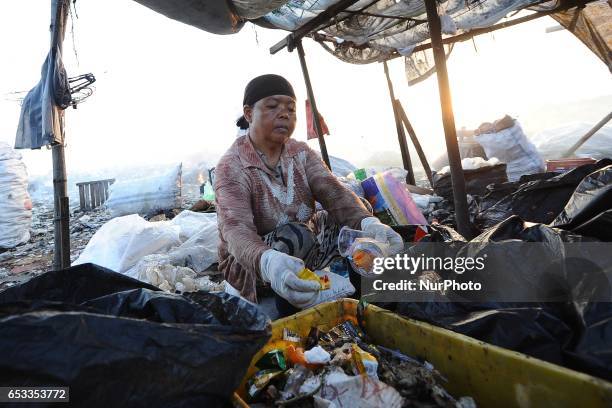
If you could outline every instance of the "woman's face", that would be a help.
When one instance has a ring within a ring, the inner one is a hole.
[[[289,96],[281,95],[274,95],[262,99],[256,102],[252,107],[248,106],[244,106],[244,115],[249,124],[251,134],[264,139],[269,142],[276,143],[285,143],[293,133],[296,123],[296,104],[295,99]]]

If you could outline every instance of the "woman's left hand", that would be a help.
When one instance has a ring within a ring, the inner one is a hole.
[[[404,247],[404,242],[401,236],[390,227],[380,222],[380,220],[376,217],[366,217],[361,222],[361,227],[362,231],[373,235],[377,241],[389,243],[390,255],[393,255],[401,251]]]

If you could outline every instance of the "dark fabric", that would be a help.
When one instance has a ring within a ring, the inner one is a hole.
[[[246,22],[236,12],[231,1],[223,0],[134,0],[137,2],[164,16],[212,33],[221,35],[238,33]]]
[[[251,106],[261,99],[275,95],[283,95],[295,98],[295,93],[291,84],[286,79],[279,75],[273,74],[267,74],[255,78],[248,83],[246,87],[243,101],[243,105]]]
[[[304,260],[306,267],[312,270],[319,270],[325,268],[335,257],[339,256],[337,242],[340,226],[331,220],[326,210],[316,212],[308,226],[304,223],[292,222],[282,225],[263,237],[264,242],[273,249]]]
[[[295,93],[291,84],[286,79],[279,75],[273,74],[266,74],[255,78],[248,83],[245,89],[243,101],[243,105],[252,106],[258,101],[264,98],[275,95],[283,95],[295,98]],[[240,129],[247,129],[250,125],[242,115],[237,121],[236,124]]]
[[[282,318],[285,317],[290,316],[300,311],[300,309],[292,305],[286,300],[278,295],[279,294],[274,294],[276,307],[278,314],[278,318]]]

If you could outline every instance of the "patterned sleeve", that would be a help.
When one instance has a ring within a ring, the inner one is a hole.
[[[334,219],[340,225],[352,228],[359,229],[361,220],[371,215],[356,194],[344,186],[330,171],[326,165],[313,149],[307,148],[305,168],[309,186],[315,198]]]
[[[245,173],[238,158],[229,156],[222,158],[215,170],[215,193],[217,205],[218,226],[224,239],[228,245],[228,251],[238,262],[245,269],[259,273],[259,264],[262,253],[269,248],[262,240],[258,234],[253,219],[253,213],[251,205],[251,190]]]

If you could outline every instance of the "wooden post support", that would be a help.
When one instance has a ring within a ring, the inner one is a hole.
[[[400,118],[408,133],[420,159],[421,163],[429,181],[433,189],[433,179],[431,169],[428,162],[426,157],[415,132],[400,102],[397,98],[395,101],[397,110],[399,114]]]
[[[450,169],[453,191],[455,218],[458,232],[463,235],[466,239],[471,239],[472,235],[469,220],[466,189],[464,175],[462,167],[456,132],[448,75],[446,64],[446,58],[441,36],[441,25],[439,16],[437,10],[437,4],[436,0],[425,0],[428,22],[438,81],[442,113],[442,117]]]
[[[105,181],[101,181],[99,184],[100,192],[101,190],[101,195],[102,199],[101,200],[101,204],[103,204],[107,199],[108,198],[106,192],[105,185]]]
[[[301,41],[300,39],[296,44],[296,45],[305,82],[313,116],[313,119],[319,142],[321,153],[323,160],[331,171],[332,170],[321,126],[319,119],[319,114],[316,103],[305,59],[305,55]]]
[[[79,202],[81,211],[83,211],[85,208],[85,203],[84,186],[81,184],[77,184],[77,185],[79,189]]]
[[[84,188],[85,192],[85,205],[86,210],[91,210],[91,197],[90,188],[89,184],[86,184]]]
[[[54,196],[54,249],[53,270],[60,270],[70,267],[70,242],[69,219],[69,201],[67,193],[67,185],[64,146],[63,144],[52,145],[53,176]]]
[[[404,130],[401,122],[399,116],[395,102],[395,98],[393,86],[389,73],[387,62],[385,60],[383,64],[393,110],[398,140],[404,168],[408,172],[407,177],[407,183],[412,185],[416,184],[414,173]]]
[[[590,130],[575,143],[569,150],[564,153],[562,157],[568,157],[573,155],[577,151],[579,147],[583,144],[592,136],[598,131],[608,122],[612,119],[612,112],[611,112],[599,122]]]

